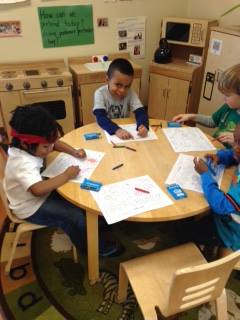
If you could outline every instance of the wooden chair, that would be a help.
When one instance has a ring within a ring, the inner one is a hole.
[[[119,279],[118,301],[121,302],[125,301],[127,292],[128,282],[129,281],[134,292],[145,320],[154,320],[167,318],[210,301],[215,301],[217,318],[219,320],[227,320],[227,306],[225,289],[224,288],[234,266],[240,258],[240,251],[232,253],[225,257],[210,263],[207,262],[197,247],[192,243],[182,245],[124,262],[120,264]]]
[[[5,165],[6,163],[7,157],[4,153],[0,146],[0,197],[3,208],[9,219],[11,223],[9,229],[10,232],[13,232],[16,225],[16,228],[14,240],[11,249],[9,253],[9,257],[7,263],[5,267],[5,271],[8,275],[9,274],[17,246],[20,237],[23,233],[36,230],[43,228],[47,227],[46,226],[35,224],[30,223],[24,220],[18,219],[12,212],[9,207],[9,206],[5,191],[3,187],[3,182]],[[77,262],[78,260],[76,247],[74,245],[73,248],[73,254],[74,262]]]

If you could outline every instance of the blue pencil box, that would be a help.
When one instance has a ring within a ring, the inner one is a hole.
[[[80,188],[93,191],[99,191],[101,189],[102,185],[102,183],[93,181],[89,179],[87,179],[85,178],[83,182],[80,184]]]
[[[167,125],[169,128],[176,128],[181,127],[181,124],[177,122],[169,121],[168,120]]]
[[[84,134],[84,136],[85,140],[89,140],[98,139],[101,137],[101,133],[100,133],[92,132],[94,133],[90,133]]]

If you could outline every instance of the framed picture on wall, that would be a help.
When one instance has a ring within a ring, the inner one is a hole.
[[[21,22],[19,21],[0,21],[0,38],[5,37],[17,37],[22,35]]]

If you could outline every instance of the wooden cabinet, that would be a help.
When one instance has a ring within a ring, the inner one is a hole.
[[[197,79],[201,74],[201,68],[198,66],[188,65],[184,60],[176,60],[170,63],[162,65],[155,63],[150,64],[149,92],[148,107],[148,111],[149,117],[170,120],[176,115],[180,113],[193,112],[197,112],[197,107],[196,100],[197,96],[196,89],[199,89],[200,84],[197,86]]]
[[[86,57],[69,58],[68,62],[70,70],[73,76],[74,92],[74,97],[76,108],[76,112],[78,120],[77,125],[84,125],[90,123],[95,122],[95,118],[92,112],[94,99],[94,94],[95,90],[106,83],[106,71],[92,71],[88,70],[85,64],[91,61],[91,57]],[[132,89],[139,95],[141,80],[142,71],[141,67],[131,62],[133,66],[134,70],[134,79],[132,85]],[[129,53],[119,53],[109,55],[109,61],[120,57],[124,58],[129,59]]]

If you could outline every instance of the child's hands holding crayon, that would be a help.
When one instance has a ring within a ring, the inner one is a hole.
[[[229,132],[222,132],[217,138],[218,141],[225,144],[233,145],[234,141],[233,133]]]
[[[121,128],[119,128],[115,133],[117,137],[123,140],[133,139],[133,137],[128,131]]]
[[[148,134],[148,130],[144,125],[140,125],[138,128],[138,135],[143,138],[147,136]]]
[[[207,154],[203,157],[207,159],[208,160],[209,158],[214,166],[218,165],[219,161],[219,159],[217,155],[215,154]]]
[[[204,161],[203,159],[196,157],[195,157],[193,161],[195,166],[196,167],[194,167],[198,174],[201,174],[208,171],[209,170],[207,165]]]
[[[86,154],[85,150],[81,148],[82,149],[74,149],[73,153],[72,155],[77,158],[82,158],[80,159],[86,158]]]
[[[64,173],[66,176],[68,180],[75,178],[78,174],[79,174],[80,170],[79,166],[73,166],[73,165],[69,167],[64,171]]]

